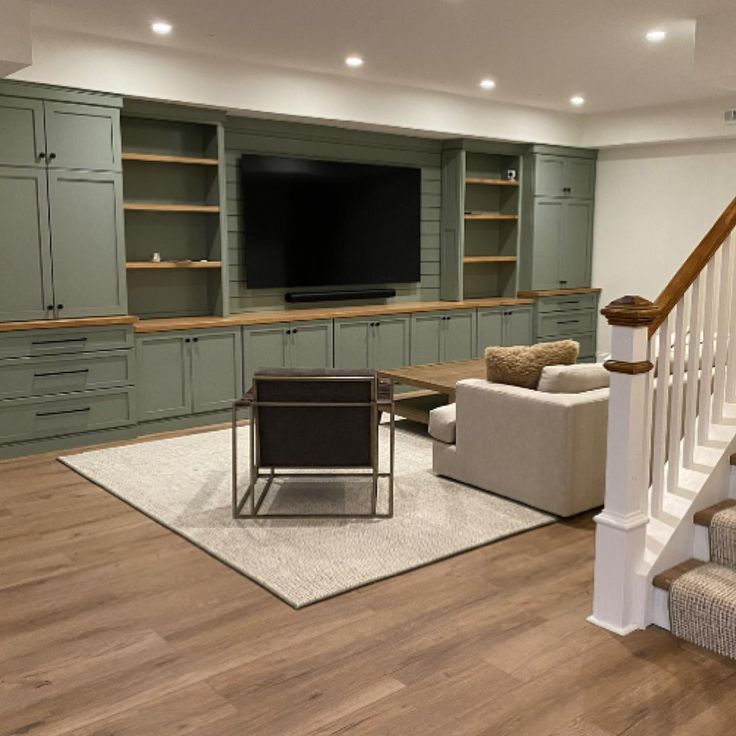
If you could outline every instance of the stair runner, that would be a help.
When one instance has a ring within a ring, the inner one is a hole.
[[[728,657],[736,659],[736,501],[726,501],[696,514],[695,523],[709,528],[710,562],[705,564],[691,560],[658,576],[654,581],[655,585],[669,590],[669,598],[671,631],[674,635]]]

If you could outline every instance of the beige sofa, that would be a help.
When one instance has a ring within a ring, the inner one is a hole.
[[[435,473],[464,482],[563,517],[570,516],[602,505],[604,496],[608,402],[609,388],[603,388],[572,394],[548,393],[475,379],[458,382],[455,403],[431,411],[429,431],[433,439],[433,469]]]

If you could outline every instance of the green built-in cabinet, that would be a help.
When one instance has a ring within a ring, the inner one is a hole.
[[[41,95],[44,89],[6,84],[0,85],[0,287],[0,321],[118,315],[127,313],[119,126],[119,102],[117,98],[68,92],[64,96],[74,101],[34,99],[29,94]],[[2,95],[10,88],[16,95]]]
[[[410,315],[391,315],[372,318],[355,318],[335,320],[335,368],[369,368],[378,370],[395,368],[410,364]]]
[[[250,388],[255,370],[265,368],[327,368],[333,366],[333,320],[319,320],[247,327],[243,328],[243,346],[244,388]]]
[[[522,231],[519,277],[519,290],[545,290],[590,287],[591,278],[596,152],[583,149],[557,149],[535,145],[523,158],[523,188]]]
[[[527,345],[532,344],[533,330],[533,310],[531,306],[511,307],[478,309],[477,324],[476,357],[483,357],[486,348],[490,346],[504,346]]]
[[[412,315],[411,324],[411,364],[422,364],[471,359],[475,354],[477,314],[475,309],[467,310],[458,309],[439,312],[426,312]]]
[[[240,330],[236,328],[145,334],[138,335],[136,341],[138,382],[139,386],[139,420],[144,421],[185,416],[216,411],[230,408],[234,399],[242,394],[242,359]]]

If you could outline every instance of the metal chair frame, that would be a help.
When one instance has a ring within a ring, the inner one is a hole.
[[[357,518],[376,519],[393,517],[394,498],[395,419],[392,381],[389,401],[378,398],[378,378],[371,376],[296,376],[279,375],[275,376],[257,376],[258,381],[284,381],[307,382],[312,381],[367,382],[371,383],[371,400],[366,402],[269,402],[259,401],[257,395],[257,381],[245,396],[233,404],[232,413],[232,516],[237,519],[313,519],[317,518],[334,519]],[[318,407],[346,408],[371,407],[371,466],[355,467],[355,472],[339,472],[321,473],[309,472],[309,468],[291,468],[305,471],[300,473],[278,472],[273,466],[266,472],[262,472],[258,431],[259,410],[263,407],[301,408],[307,410]],[[297,513],[264,513],[260,510],[276,477],[293,478],[371,478],[371,512],[358,514],[322,513],[303,514]],[[237,432],[238,412],[240,408],[251,408],[250,435],[250,466],[249,483],[245,494],[238,498],[238,451]],[[379,472],[379,429],[380,417],[383,412],[389,413],[389,472]],[[380,478],[388,478],[388,513],[379,513],[377,507]],[[262,491],[258,492],[258,481],[267,480]],[[243,512],[247,502],[248,510]]]

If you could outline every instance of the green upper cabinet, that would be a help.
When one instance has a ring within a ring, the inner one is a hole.
[[[49,166],[56,168],[114,171],[121,170],[120,113],[119,109],[84,104],[53,102],[44,102],[47,148],[47,157]]]
[[[127,312],[125,281],[125,257],[122,215],[122,184],[120,174],[112,173],[67,171],[51,171],[49,177],[50,221],[52,238],[54,292],[57,317],[81,317],[123,314]]]
[[[54,295],[51,280],[51,255],[48,222],[46,175],[42,169],[0,167],[0,321],[27,320],[43,319],[53,314]]]
[[[595,160],[590,158],[561,155],[537,154],[535,158],[534,169],[534,196],[551,197],[591,198],[594,196]]]
[[[341,368],[372,369],[379,370],[409,365],[409,343],[410,321],[407,315],[382,316],[377,319],[335,319],[335,367]]]
[[[191,351],[193,412],[199,413],[231,408],[234,400],[243,394],[241,335],[239,330],[208,330],[191,334]]]
[[[411,316],[411,364],[417,365],[431,363],[472,359],[475,353],[476,329],[476,310],[454,310],[445,312],[418,313]]]
[[[44,110],[42,101],[16,97],[0,97],[0,165],[21,166],[43,166],[46,151],[44,127]]]

